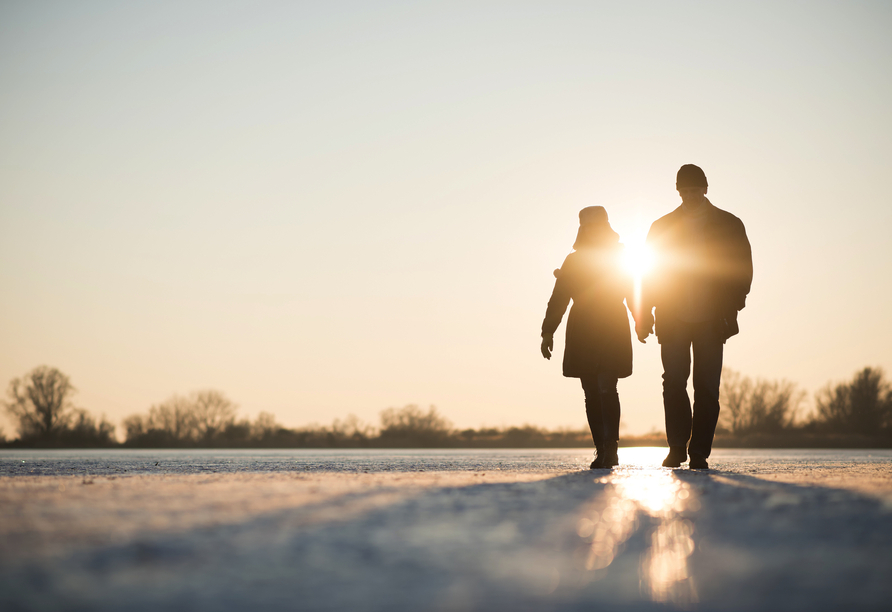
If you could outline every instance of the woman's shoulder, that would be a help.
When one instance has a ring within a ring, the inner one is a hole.
[[[579,259],[578,252],[575,251],[566,256],[560,268],[554,270],[553,274],[556,279],[561,279],[568,280],[574,276],[579,266]]]
[[[564,270],[578,265],[579,255],[578,251],[573,251],[566,256],[562,265],[561,264],[561,269]]]

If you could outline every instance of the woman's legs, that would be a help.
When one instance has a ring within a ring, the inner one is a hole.
[[[595,448],[599,455],[603,452],[604,442],[604,423],[602,414],[601,403],[600,389],[597,377],[586,377],[581,379],[582,387],[584,391],[586,414]]]
[[[618,441],[619,434],[620,414],[620,405],[617,388],[617,377],[611,374],[601,371],[598,375],[598,382],[599,400],[602,415],[604,436],[605,441],[615,443]]]
[[[604,461],[604,467],[612,467],[618,464],[617,448],[618,444],[620,419],[620,403],[617,388],[617,376],[601,371],[598,375],[599,404],[602,417],[602,428],[605,454]]]
[[[600,372],[596,377],[587,377],[580,379],[585,395],[586,414],[592,437],[597,453],[597,457],[591,467],[612,467],[618,464],[617,447],[619,434],[620,412],[620,405],[617,389],[617,376],[604,372]]]

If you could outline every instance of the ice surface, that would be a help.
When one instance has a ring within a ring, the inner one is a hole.
[[[0,585],[0,610],[90,609],[95,610],[591,610],[701,609],[706,610],[882,610],[892,597],[892,452],[880,451],[715,451],[709,472],[659,468],[665,449],[621,449],[619,470],[590,472],[586,450],[500,451],[277,451],[3,452],[0,458]]]

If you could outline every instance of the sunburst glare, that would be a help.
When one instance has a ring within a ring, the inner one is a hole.
[[[623,264],[627,272],[633,278],[633,285],[634,299],[635,303],[640,303],[642,287],[642,279],[652,268],[654,264],[654,255],[651,249],[646,245],[644,241],[630,241],[625,244],[623,260]]]
[[[637,282],[653,268],[654,258],[653,251],[643,242],[633,242],[625,244],[623,264],[628,273],[632,275]]]

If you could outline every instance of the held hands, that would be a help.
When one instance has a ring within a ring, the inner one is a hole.
[[[553,334],[543,334],[542,338],[541,347],[541,352],[543,357],[550,360],[553,349]]]
[[[646,343],[646,338],[653,332],[654,320],[652,315],[644,317],[640,321],[636,321],[635,327],[638,338],[641,343]]]

